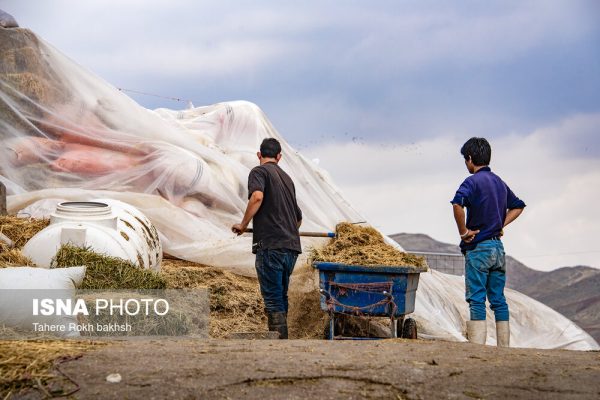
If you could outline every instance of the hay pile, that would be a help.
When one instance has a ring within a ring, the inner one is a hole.
[[[49,224],[49,219],[19,218],[15,216],[0,216],[0,232],[13,241],[15,248],[10,248],[2,241],[0,241],[0,268],[10,266],[33,266],[33,262],[22,254],[21,249],[27,242],[30,239]]]
[[[64,83],[47,64],[45,54],[45,49],[35,34],[27,29],[0,29],[0,77],[16,89],[32,100],[47,106],[54,104],[66,102],[70,97],[64,87]]]
[[[123,259],[99,254],[95,253],[88,248],[81,248],[63,244],[57,253],[51,264],[51,268],[69,267],[76,266],[86,266],[86,272],[84,280],[78,289],[162,289],[166,288],[166,281],[162,276],[152,271],[143,269],[130,262]]]
[[[4,250],[3,248],[0,252],[0,268],[12,267],[23,266],[35,266],[33,262],[29,258],[24,255],[20,249],[10,249]]]
[[[37,233],[49,225],[50,220],[48,219],[20,218],[15,216],[0,216],[0,232],[1,232],[12,240],[17,248],[21,248]]]
[[[87,315],[78,315],[78,323],[83,326],[90,324],[94,326],[101,325],[130,325],[130,329],[123,331],[84,330],[80,332],[81,336],[174,336],[195,335],[206,336],[208,321],[208,306],[202,311],[202,305],[184,295],[179,296],[169,291],[158,294],[161,298],[167,299],[169,303],[169,313],[162,316],[151,313],[147,314],[143,312],[135,315],[112,313],[108,309],[98,310]],[[81,296],[84,300],[89,310],[93,310],[97,299],[116,299],[117,303],[121,299],[147,299],[156,297],[156,292],[132,291],[97,292],[86,293]]]
[[[55,365],[60,362],[63,357],[76,357],[86,352],[108,344],[106,343],[88,341],[56,340],[43,340],[29,341],[21,340],[19,341],[0,341],[0,398],[10,398],[26,388],[35,388],[47,397],[63,395],[74,389],[74,385],[68,382],[56,369]]]
[[[210,289],[210,323],[209,328],[210,336],[219,338],[224,337],[233,332],[266,332],[266,317],[263,311],[264,307],[257,279],[238,275],[212,267],[181,260],[165,259],[162,264],[161,275],[167,281],[167,287],[175,289],[184,288],[195,288],[206,287]]]
[[[311,250],[310,258],[314,261],[319,261],[339,263],[352,265],[373,266],[388,266],[423,267],[427,266],[425,258],[403,252],[386,243],[382,235],[375,229],[371,227],[365,227],[348,223],[339,223],[336,228],[336,237],[331,240],[325,247]]]
[[[124,260],[97,254],[85,249],[65,245],[57,254],[52,267],[84,265],[88,267],[82,289],[150,289],[209,288],[210,304],[210,318],[209,331],[211,337],[222,338],[233,332],[266,332],[266,317],[257,279],[238,275],[212,267],[181,260],[164,259],[160,274],[142,269]],[[313,249],[311,255],[313,260],[365,265],[382,265],[423,266],[425,262],[421,258],[401,252],[385,243],[382,236],[374,229],[344,223],[337,226],[337,238],[333,240],[323,249]],[[323,338],[329,317],[320,308],[320,298],[317,272],[309,265],[297,265],[291,281],[289,293],[290,308],[288,318],[291,338]],[[5,217],[0,220],[5,234],[21,246],[31,237],[48,224],[48,220],[18,219],[14,217]]]
[[[321,339],[325,337],[325,332],[328,325],[329,317],[320,307],[320,294],[318,290],[318,272],[310,265],[305,264],[303,265],[297,265],[292,276],[288,293],[289,301],[288,321],[289,333],[291,338],[306,339]]]

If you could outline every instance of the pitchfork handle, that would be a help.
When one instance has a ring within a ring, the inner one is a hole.
[[[335,238],[335,233],[333,232],[305,232],[301,231],[300,230],[299,235],[305,237],[324,237]],[[245,230],[245,233],[252,233],[254,229],[250,228]]]

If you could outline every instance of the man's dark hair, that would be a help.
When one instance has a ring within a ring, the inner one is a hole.
[[[474,165],[479,166],[485,166],[489,165],[491,157],[491,147],[488,141],[484,138],[471,137],[463,146],[460,151],[463,156],[464,156],[465,160],[469,160],[469,156]]]
[[[271,158],[275,158],[281,151],[281,146],[278,140],[273,138],[268,138],[263,140],[260,147],[260,152],[262,157]]]

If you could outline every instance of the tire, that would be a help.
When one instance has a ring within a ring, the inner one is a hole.
[[[417,339],[417,325],[415,320],[411,318],[407,318],[404,322],[402,329],[401,337],[403,338],[410,339]]]

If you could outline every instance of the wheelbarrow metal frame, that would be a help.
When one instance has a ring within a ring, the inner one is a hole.
[[[330,314],[329,339],[367,339],[365,338],[357,338],[335,337],[334,333],[335,323],[335,314],[357,315],[356,309],[360,309],[360,314],[370,316],[385,316],[390,318],[391,338],[398,338],[398,323],[402,324],[406,315],[414,311],[416,292],[418,286],[419,274],[427,271],[427,267],[387,266],[362,266],[323,262],[314,262],[313,267],[319,270],[321,301],[321,309]],[[372,285],[376,288],[380,284],[384,286],[388,284],[389,290],[367,290],[353,289],[351,288]],[[344,289],[346,285],[349,289]]]

